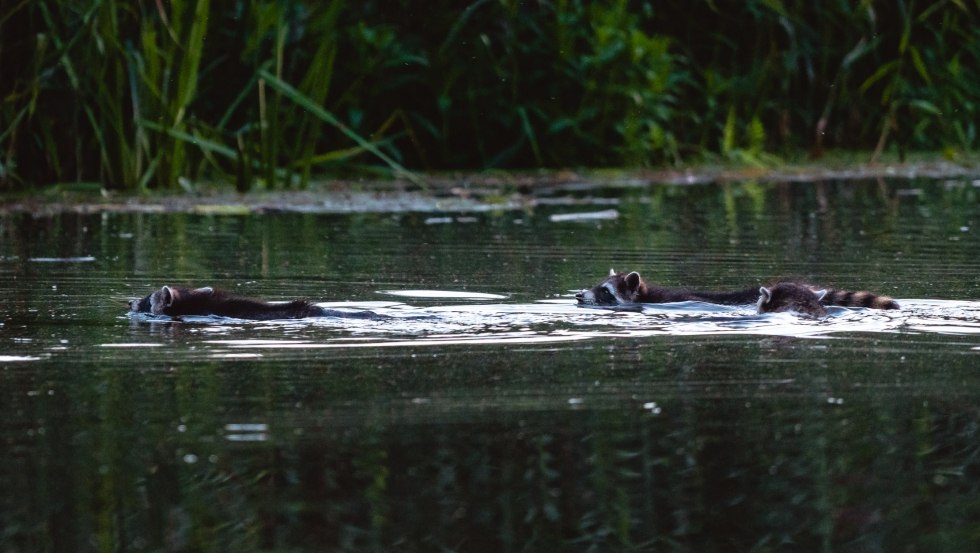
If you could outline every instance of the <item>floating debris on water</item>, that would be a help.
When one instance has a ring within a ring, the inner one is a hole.
[[[29,262],[44,263],[81,263],[92,262],[97,259],[93,256],[78,256],[76,257],[35,257],[29,258]]]
[[[619,212],[613,209],[599,211],[572,213],[565,213],[553,214],[548,217],[551,222],[584,222],[608,220],[616,220],[619,216]]]

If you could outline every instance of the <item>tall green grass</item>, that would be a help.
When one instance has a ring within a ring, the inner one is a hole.
[[[240,189],[305,187],[313,176],[381,173],[421,182],[416,170],[596,166],[673,165],[718,158],[759,165],[805,152],[817,157],[830,148],[861,150],[873,161],[886,151],[941,150],[951,157],[977,148],[980,100],[980,2],[751,0],[737,3],[676,3],[628,0],[529,2],[479,0],[465,4],[444,0],[421,4],[407,0],[353,2],[282,0],[256,2],[67,0],[4,3],[0,14],[0,188],[14,189],[59,182],[87,181],[122,189],[190,187],[201,179],[226,182]]]

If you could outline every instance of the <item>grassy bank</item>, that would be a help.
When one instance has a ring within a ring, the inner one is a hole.
[[[980,4],[964,2],[855,2],[751,1],[735,3],[585,2],[558,0],[550,3],[480,0],[471,3],[390,1],[150,2],[44,0],[7,3],[0,11],[0,98],[0,186],[9,191],[53,183],[93,181],[113,189],[178,188],[206,178],[246,189],[304,188],[313,176],[377,173],[413,179],[416,170],[602,166],[671,167],[701,161],[770,166],[782,158],[819,157],[829,148],[867,151],[869,159],[928,149],[953,159],[977,152],[980,97]]]

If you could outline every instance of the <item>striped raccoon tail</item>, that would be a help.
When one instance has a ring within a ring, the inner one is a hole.
[[[841,290],[829,290],[820,303],[828,305],[833,305],[855,307],[862,307],[880,309],[899,309],[899,305],[890,297],[876,294],[866,291],[859,291],[853,292]]]

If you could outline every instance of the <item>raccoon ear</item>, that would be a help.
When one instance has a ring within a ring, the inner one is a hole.
[[[760,296],[760,305],[767,303],[771,300],[772,296],[770,288],[763,286],[759,288]]]
[[[823,301],[829,290],[825,289],[821,289],[823,290],[817,290],[813,291],[818,301]]]
[[[171,306],[176,295],[173,291],[169,286],[163,286],[161,290],[162,300],[163,306],[167,307]]]
[[[625,280],[626,285],[629,290],[634,291],[638,289],[640,285],[641,281],[641,277],[639,273],[634,271],[626,275]]]
[[[617,274],[614,268],[610,268],[608,276],[614,276]]]

